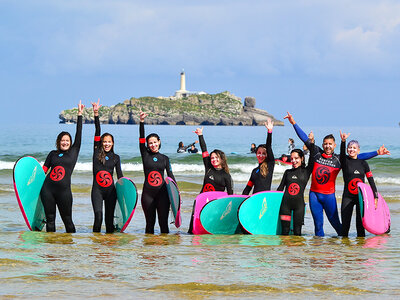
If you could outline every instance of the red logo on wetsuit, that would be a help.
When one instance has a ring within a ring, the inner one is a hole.
[[[358,193],[358,185],[357,187],[358,182],[362,182],[363,181],[359,178],[355,178],[351,180],[348,185],[348,191],[352,194],[354,195]]]
[[[330,177],[330,173],[331,173],[329,168],[324,166],[322,166],[317,168],[315,174],[315,178],[318,184],[325,184],[329,181]]]
[[[55,166],[57,167],[53,168],[50,174],[50,179],[54,181],[59,181],[63,179],[65,175],[65,169],[61,166]]]
[[[157,171],[153,171],[149,173],[148,178],[148,183],[152,186],[156,187],[161,185],[163,181],[161,174]]]
[[[105,171],[99,171],[96,175],[96,182],[97,182],[99,186],[104,187],[108,187],[112,184],[113,180],[111,175],[109,172]]]
[[[206,183],[203,189],[203,192],[214,191],[215,191],[215,187],[211,184],[207,183],[207,185]]]
[[[300,191],[300,186],[296,183],[291,183],[288,188],[288,193],[293,196],[297,195]]]

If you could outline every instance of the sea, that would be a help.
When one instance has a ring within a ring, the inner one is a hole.
[[[340,151],[339,130],[352,133],[349,139],[358,139],[362,152],[375,151],[383,143],[391,152],[391,156],[379,156],[368,161],[379,191],[388,203],[391,214],[392,225],[390,234],[379,236],[367,233],[366,238],[357,238],[353,215],[349,238],[339,238],[325,218],[325,237],[315,237],[313,222],[309,209],[306,210],[303,236],[211,235],[187,235],[193,201],[201,189],[204,172],[201,154],[176,153],[180,140],[186,145],[196,141],[195,126],[146,126],[146,134],[154,132],[161,136],[161,152],[169,157],[182,197],[182,225],[179,229],[170,224],[170,234],[160,235],[157,223],[155,235],[144,234],[145,221],[140,202],[125,233],[105,234],[92,232],[93,214],[90,196],[92,180],[92,160],[94,125],[85,123],[79,159],[72,177],[73,219],[78,232],[67,235],[59,215],[57,216],[57,233],[29,232],[17,203],[13,187],[13,167],[16,160],[23,155],[31,155],[43,163],[48,153],[55,148],[55,138],[60,131],[69,131],[74,137],[76,124],[1,124],[0,132],[0,297],[5,299],[84,298],[108,299],[113,298],[190,299],[311,298],[326,299],[337,298],[381,298],[394,299],[400,295],[400,127],[358,127],[338,128],[318,126],[303,128],[305,132],[314,131],[317,144],[321,144],[324,136],[333,133],[338,140],[336,152]],[[234,183],[234,192],[240,194],[257,164],[255,155],[249,153],[251,143],[265,143],[266,131],[264,127],[204,126],[203,133],[209,150],[220,149],[227,154],[229,167]],[[124,175],[131,178],[138,187],[140,196],[144,179],[138,143],[138,125],[102,125],[102,132],[110,132],[115,138],[115,151],[121,158]],[[276,157],[287,153],[289,137],[294,138],[296,146],[301,149],[302,145],[291,126],[274,127],[272,147]],[[272,190],[276,189],[284,172],[289,166],[276,164],[273,176]],[[339,209],[343,190],[343,178],[339,174],[336,193]],[[305,194],[308,203],[308,187]]]

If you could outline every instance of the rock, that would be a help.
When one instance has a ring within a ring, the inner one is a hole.
[[[256,99],[253,97],[245,97],[245,105],[243,106],[247,107],[254,108],[256,104]]]

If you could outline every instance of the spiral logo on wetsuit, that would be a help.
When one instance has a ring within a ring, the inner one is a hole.
[[[214,191],[215,191],[215,187],[211,184],[207,183],[207,185],[206,183],[203,189],[203,192]]]
[[[152,186],[156,187],[161,185],[163,181],[161,174],[157,171],[153,171],[149,173],[148,178],[148,183]]]
[[[291,183],[288,188],[288,193],[293,196],[297,195],[298,194],[300,190],[300,186],[296,183]]]
[[[59,181],[63,179],[65,175],[65,169],[61,166],[57,166],[51,171],[50,175],[50,179],[54,181]]]
[[[97,182],[99,186],[104,187],[108,187],[112,184],[113,180],[111,175],[109,172],[105,171],[99,171],[96,175],[96,182]]]
[[[348,185],[348,191],[352,194],[354,195],[358,193],[358,185],[357,187],[358,182],[362,182],[363,181],[359,178],[355,178],[351,180]]]
[[[330,172],[329,168],[325,167],[318,167],[315,173],[315,177],[318,184],[325,184],[329,181],[330,177]]]

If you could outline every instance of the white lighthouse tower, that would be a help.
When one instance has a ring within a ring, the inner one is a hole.
[[[186,86],[185,73],[183,69],[182,72],[180,74],[180,90],[179,90],[175,92],[175,96],[176,98],[180,98],[187,97],[189,93],[186,89]]]

